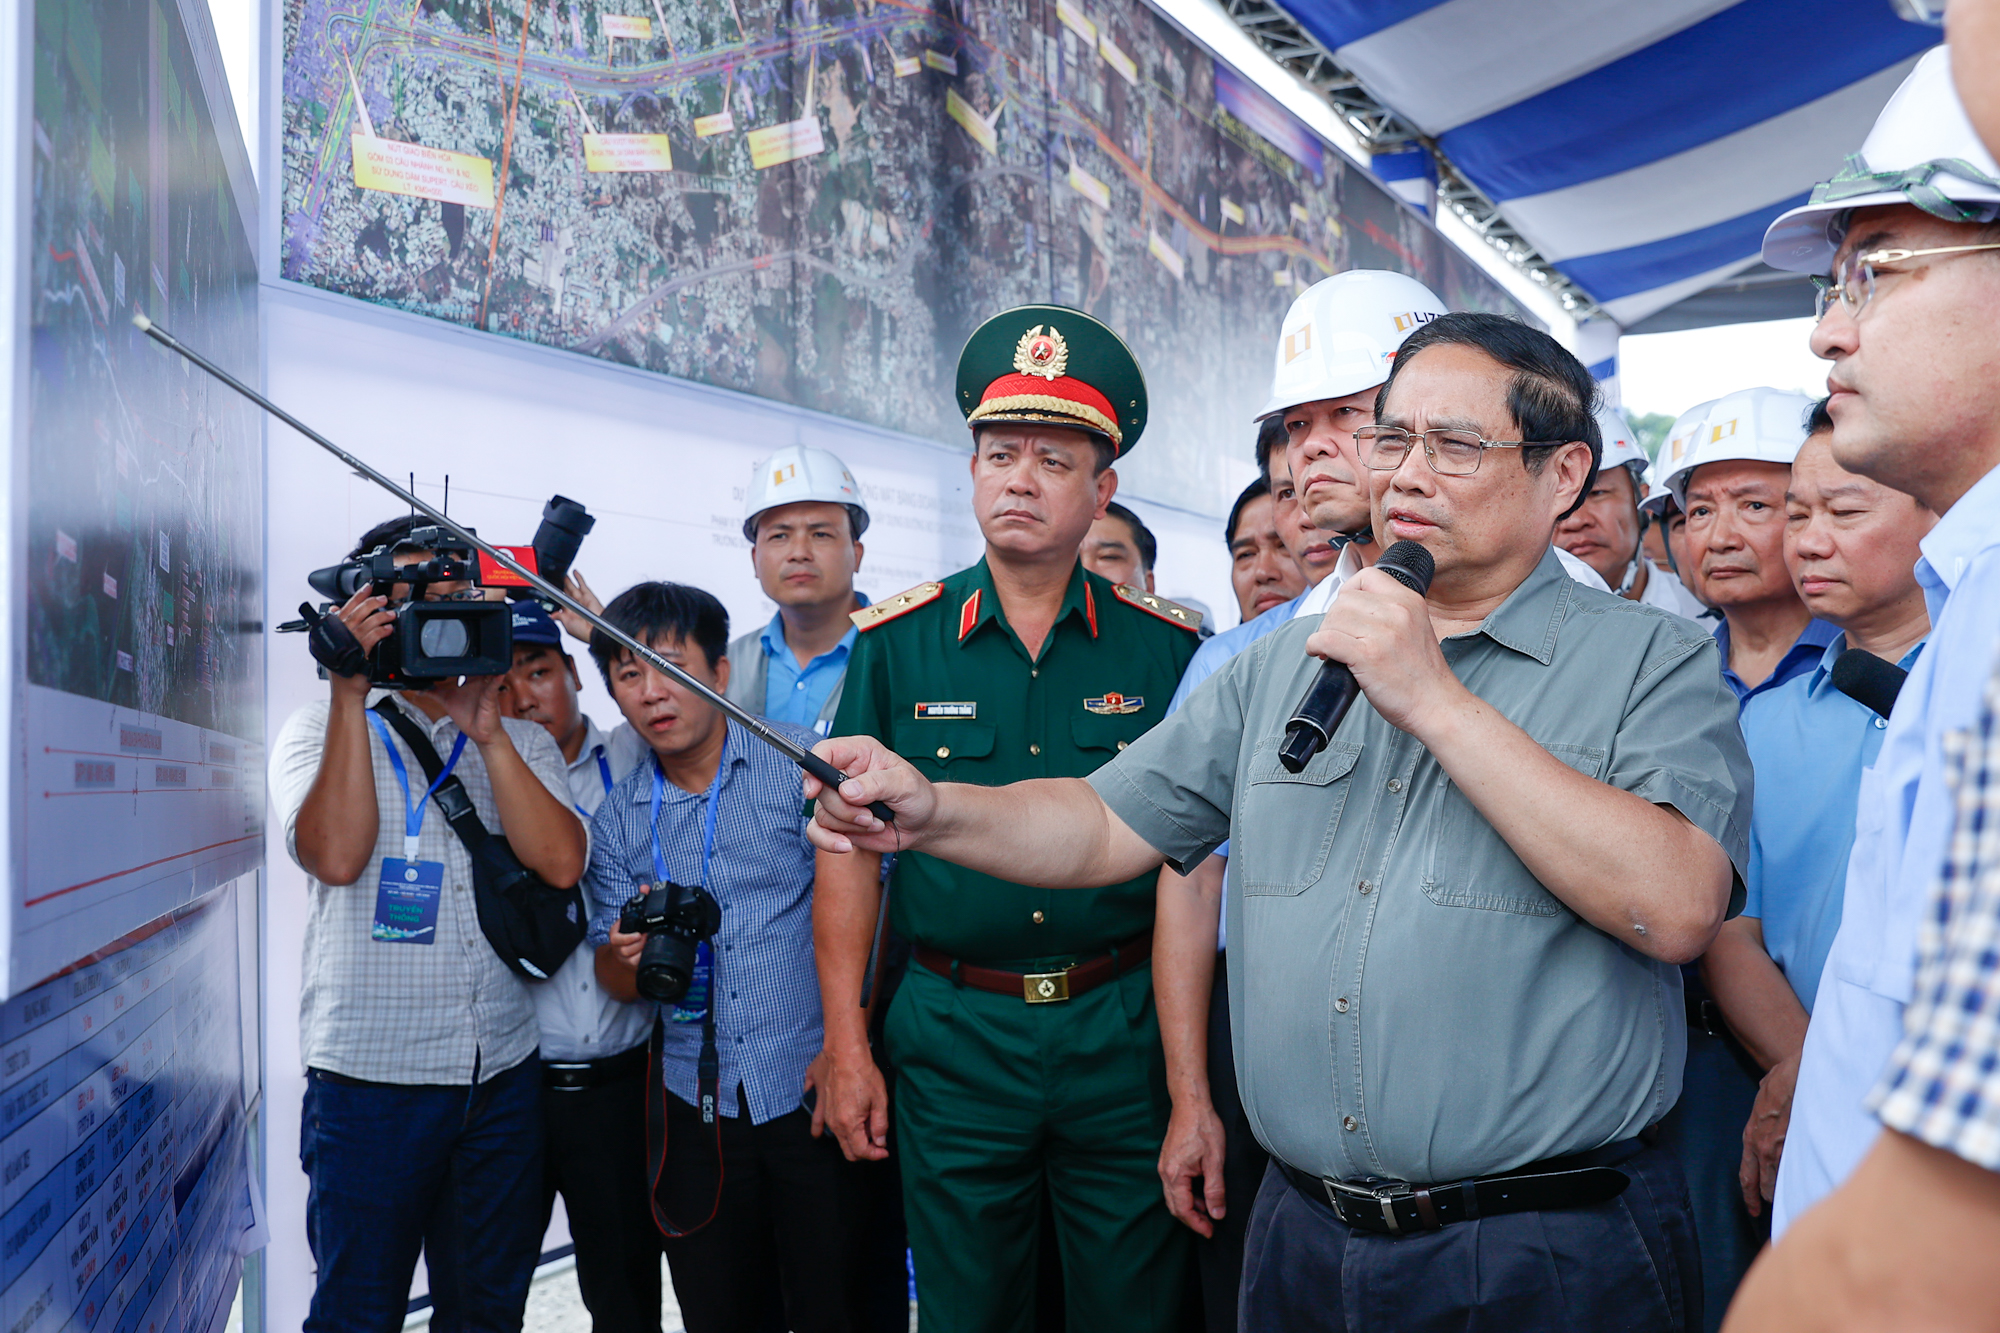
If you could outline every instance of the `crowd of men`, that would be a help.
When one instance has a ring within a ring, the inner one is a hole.
[[[743,526],[772,620],[735,637],[718,599],[687,584],[641,582],[600,606],[604,620],[846,774],[828,790],[742,724],[578,615],[515,603],[511,673],[391,692],[349,675],[287,723],[273,754],[273,797],[312,894],[301,1013],[314,1331],[397,1328],[421,1255],[440,1329],[517,1329],[555,1197],[564,1198],[582,1296],[600,1333],[660,1329],[662,1253],[689,1331],[906,1329],[911,1276],[926,1330],[1979,1328],[2000,1320],[2000,722],[2000,173],[1955,94],[1944,48],[1921,60],[1849,167],[1770,227],[1765,261],[1825,277],[1812,349],[1831,363],[1826,399],[1754,387],[1689,409],[1651,459],[1573,354],[1526,323],[1448,307],[1407,275],[1350,271],[1308,289],[1284,318],[1247,485],[1222,529],[1240,623],[1210,637],[1198,611],[1154,592],[1155,537],[1116,496],[1117,466],[1146,428],[1144,376],[1119,336],[1083,311],[1022,306],[982,324],[958,364],[981,560],[873,604],[856,589],[869,510],[839,458],[797,445],[758,465]],[[527,980],[494,952],[457,822],[424,817],[445,771],[547,886],[581,885],[588,933],[547,980]],[[698,889],[715,911],[666,1001],[626,904],[663,884]],[[1285,743],[1309,689],[1351,699],[1303,756]],[[363,588],[338,614],[366,649],[392,632],[389,601]],[[622,716],[608,731],[581,711],[581,641]],[[355,544],[420,560],[410,520],[391,520]],[[426,924],[390,930],[389,903]]]

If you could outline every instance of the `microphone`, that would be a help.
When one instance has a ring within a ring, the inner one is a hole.
[[[1837,656],[1830,673],[1830,679],[1835,688],[1884,718],[1889,717],[1907,675],[1906,671],[1883,659],[1858,648],[1850,648]]]
[[[1290,773],[1299,773],[1328,742],[1361,691],[1350,669],[1343,663],[1324,661],[1318,675],[1287,724],[1286,737],[1279,751],[1279,760]],[[1425,595],[1434,575],[1434,560],[1429,551],[1416,541],[1402,540],[1387,548],[1375,566],[1420,595]]]

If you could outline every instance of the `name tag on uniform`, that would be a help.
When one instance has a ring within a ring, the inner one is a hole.
[[[444,863],[385,858],[370,938],[381,942],[434,945],[444,869]]]
[[[976,719],[977,704],[973,701],[918,703],[914,704],[914,717],[919,720],[930,719]]]

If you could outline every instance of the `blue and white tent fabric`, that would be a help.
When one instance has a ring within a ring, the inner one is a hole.
[[[1285,10],[1357,75],[1373,96],[1436,141],[1442,154],[1495,203],[1506,220],[1620,325],[1626,326],[1756,265],[1765,226],[1840,167],[1920,54],[1940,40],[1939,30],[1900,20],[1886,0],[1284,0]]]

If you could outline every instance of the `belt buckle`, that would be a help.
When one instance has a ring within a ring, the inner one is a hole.
[[[1358,1186],[1328,1179],[1322,1181],[1330,1204],[1338,1216],[1350,1225],[1362,1225],[1347,1215],[1350,1208],[1364,1216],[1374,1213],[1379,1215],[1389,1235],[1401,1235],[1405,1229],[1395,1214],[1394,1204],[1415,1194],[1412,1186],[1402,1181],[1378,1186]]]
[[[1023,974],[1023,1000],[1029,1004],[1041,1004],[1067,1001],[1070,997],[1067,970],[1049,973]]]

